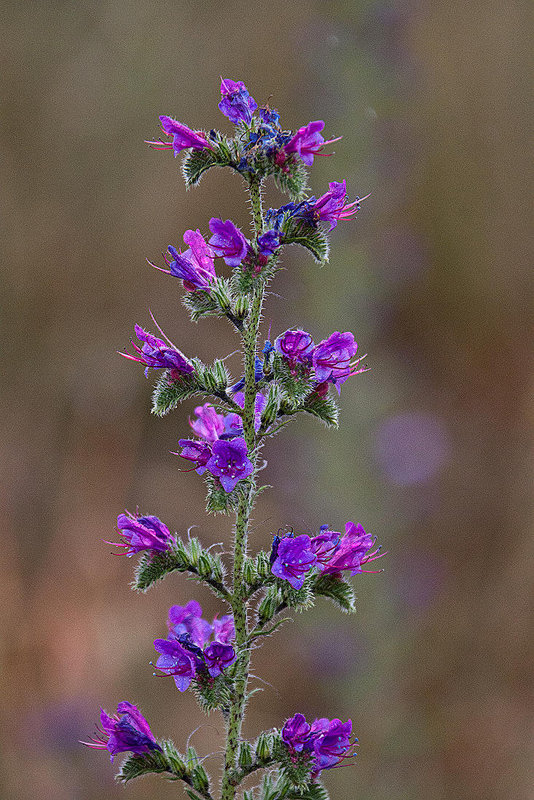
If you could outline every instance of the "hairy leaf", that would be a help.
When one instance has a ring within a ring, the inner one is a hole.
[[[313,594],[317,596],[322,596],[330,598],[336,605],[344,611],[350,613],[355,612],[355,597],[353,589],[351,585],[343,579],[335,575],[322,575],[317,577],[312,587]]]

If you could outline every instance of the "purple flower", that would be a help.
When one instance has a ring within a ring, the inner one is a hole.
[[[146,365],[145,376],[150,368],[157,369],[171,369],[171,377],[176,379],[183,375],[194,373],[194,367],[184,355],[176,348],[147,332],[138,325],[135,325],[135,333],[139,341],[144,343],[141,348],[132,341],[133,347],[138,354],[138,356],[120,352],[122,356]]]
[[[310,334],[304,331],[298,330],[287,330],[276,339],[274,345],[275,350],[292,363],[308,364],[311,359],[311,355],[314,347],[314,343]]]
[[[320,152],[321,148],[328,144],[338,141],[341,137],[326,141],[320,132],[324,129],[325,121],[318,120],[309,123],[299,129],[285,146],[282,152],[289,154],[296,153],[307,166],[313,165],[314,155],[328,155]]]
[[[146,516],[132,515],[127,510],[125,514],[120,514],[117,519],[117,525],[125,542],[114,546],[127,548],[126,555],[131,556],[144,550],[149,550],[155,552],[164,552],[170,549],[175,540],[165,525],[155,516]]]
[[[168,270],[159,267],[151,262],[148,262],[158,270],[182,279],[184,287],[189,291],[202,290],[210,292],[212,284],[216,277],[214,266],[213,253],[198,229],[196,231],[188,230],[184,233],[183,239],[185,243],[189,245],[188,249],[182,253],[178,252],[171,244],[168,249],[171,261],[164,255]]]
[[[213,621],[213,632],[214,640],[223,644],[227,644],[235,639],[235,628],[233,615],[223,615],[219,620],[216,616]]]
[[[310,539],[310,550],[315,554],[318,568],[322,573],[331,558],[337,550],[341,539],[341,534],[334,531],[325,531]]]
[[[325,562],[323,574],[334,574],[339,573],[343,570],[350,570],[350,574],[354,575],[362,572],[362,565],[385,555],[380,553],[381,547],[370,553],[375,541],[371,535],[365,532],[361,525],[357,525],[352,522],[346,522],[345,534],[341,538],[339,545],[329,560]]]
[[[210,446],[205,441],[186,439],[179,439],[179,446],[183,448],[181,453],[175,453],[185,459],[192,461],[195,465],[196,472],[201,476],[206,470],[206,466],[212,454]]]
[[[155,650],[161,654],[156,663],[156,668],[165,675],[172,675],[176,685],[180,692],[185,691],[189,686],[196,673],[195,666],[195,658],[183,647],[181,643],[173,639],[155,639],[154,644]]]
[[[257,241],[258,249],[258,256],[261,267],[265,265],[269,259],[280,246],[281,235],[279,231],[272,229],[259,236]]]
[[[209,244],[216,256],[222,257],[227,265],[233,267],[239,266],[248,253],[249,247],[249,242],[239,228],[238,229],[230,219],[224,222],[218,218],[211,218],[209,224],[210,231],[214,234],[209,241]]]
[[[221,674],[224,669],[235,661],[236,658],[234,648],[230,645],[215,641],[204,648],[204,656],[208,671],[211,677],[215,677]]]
[[[243,426],[242,417],[236,413],[230,413],[225,416],[225,434],[224,438],[239,436],[243,436]],[[266,404],[266,396],[259,392],[255,396],[255,431],[257,432],[261,425],[261,417]],[[244,392],[237,392],[234,396],[235,402],[244,409]],[[263,378],[263,370],[262,375]]]
[[[348,332],[342,333],[336,331],[327,338],[316,345],[312,352],[312,359],[314,371],[318,383],[328,382],[333,383],[339,393],[340,387],[350,376],[365,371],[364,367],[357,369],[360,359],[352,361],[357,351],[357,344],[352,333]]]
[[[221,435],[225,429],[225,417],[215,411],[214,407],[210,403],[206,403],[195,408],[195,412],[197,419],[193,421],[190,420],[190,425],[193,431],[201,438],[212,445]]]
[[[198,602],[191,600],[184,607],[177,605],[172,606],[169,610],[168,621],[168,625],[170,633],[168,638],[177,638],[184,634],[188,634],[195,645],[201,648],[203,648],[213,632],[213,628],[207,621],[202,618],[202,608]]]
[[[335,766],[339,761],[352,755],[352,749],[355,742],[351,741],[352,723],[350,719],[344,724],[338,719],[329,720],[325,718],[323,719],[315,720],[311,727],[310,734],[313,741],[313,748],[315,755],[315,773]]]
[[[135,754],[139,754],[162,749],[155,740],[146,720],[139,711],[136,706],[126,701],[121,701],[117,707],[117,715],[110,716],[102,708],[100,717],[101,729],[97,729],[97,734],[95,738],[88,742],[81,743],[95,749],[107,749],[111,755],[111,762],[116,754],[129,751]]]
[[[221,79],[221,92],[222,98],[218,105],[222,113],[229,118],[229,120],[235,124],[242,122],[250,124],[254,112],[258,107],[256,102],[249,94],[244,83],[241,81],[236,82],[230,79]]]
[[[253,465],[247,456],[247,446],[245,441],[242,437],[238,437],[228,441],[219,439],[213,445],[213,453],[206,465],[211,474],[219,478],[223,489],[227,492],[231,492],[235,487],[238,481],[247,477],[253,472]]]
[[[166,135],[174,137],[172,142],[156,141],[148,141],[147,143],[155,149],[164,150],[173,148],[175,157],[184,149],[213,149],[211,144],[207,141],[204,133],[200,131],[194,131],[181,123],[167,116],[160,116],[161,127]]]
[[[287,720],[282,730],[281,735],[284,742],[292,751],[301,752],[308,741],[310,730],[310,726],[306,721],[304,715],[297,713],[291,718]]]
[[[273,562],[271,568],[272,573],[277,577],[287,580],[294,589],[298,590],[303,586],[304,580],[306,574],[316,562],[316,557],[310,547],[310,537],[304,534],[296,537],[286,536],[279,542],[276,557]]]
[[[367,197],[361,198],[357,197],[352,203],[346,204],[346,183],[344,179],[342,182],[333,182],[329,183],[329,191],[323,195],[311,206],[310,211],[313,217],[314,222],[322,221],[330,223],[330,231],[335,227],[340,219],[343,220],[351,218],[356,215],[359,210],[361,201]]]

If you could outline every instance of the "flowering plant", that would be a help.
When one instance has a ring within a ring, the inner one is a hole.
[[[354,593],[348,577],[365,571],[364,566],[382,555],[370,535],[358,524],[346,522],[344,534],[323,525],[318,531],[275,534],[266,549],[250,556],[247,545],[251,513],[261,488],[256,480],[264,462],[259,457],[268,439],[299,413],[311,414],[329,426],[337,426],[337,404],[329,386],[339,391],[348,378],[364,371],[352,332],[335,332],[316,343],[309,332],[292,327],[259,348],[260,321],[266,289],[276,274],[283,247],[294,243],[306,247],[320,264],[328,260],[328,233],[341,221],[355,218],[361,199],[348,202],[345,181],[331,183],[322,197],[307,196],[307,169],[334,139],[323,139],[324,121],[313,121],[293,132],[281,129],[278,112],[267,105],[259,108],[242,81],[222,79],[219,109],[236,126],[233,138],[214,131],[195,131],[168,116],[159,117],[165,138],[148,143],[154,148],[183,154],[182,168],[187,188],[196,185],[208,168],[227,167],[243,176],[252,207],[252,233],[247,236],[230,220],[209,219],[210,240],[198,230],[184,232],[185,251],[169,245],[162,272],[183,281],[183,301],[193,321],[211,315],[226,317],[241,338],[244,374],[234,383],[222,358],[206,365],[194,356],[184,355],[157,326],[161,339],[136,324],[134,354],[121,354],[151,370],[162,370],[153,390],[153,413],[163,416],[194,395],[204,398],[190,423],[192,437],[179,439],[180,455],[206,483],[208,512],[235,515],[230,576],[220,554],[204,547],[198,539],[174,534],[157,516],[123,513],[116,519],[122,542],[116,543],[130,557],[139,555],[133,587],[143,592],[170,573],[182,572],[209,587],[225,608],[210,624],[196,600],[169,609],[167,637],[154,639],[157,675],[172,676],[179,692],[193,688],[203,711],[219,710],[226,724],[226,742],[220,789],[220,800],[232,800],[247,777],[259,770],[265,771],[260,786],[244,791],[244,800],[325,800],[327,793],[319,778],[322,772],[350,761],[356,745],[351,722],[320,717],[309,723],[299,711],[275,729],[262,732],[255,741],[242,740],[241,729],[249,693],[249,675],[252,650],[280,626],[282,611],[309,608],[317,597],[329,597],[345,612],[354,612]],[[114,716],[101,711],[101,727],[87,745],[111,753],[128,753],[117,777],[124,782],[147,773],[161,773],[171,780],[181,780],[190,799],[214,800],[218,791],[193,747],[181,755],[170,740],[157,740],[139,710],[131,702],[121,701]],[[271,176],[290,201],[277,209],[262,210],[262,185]]]

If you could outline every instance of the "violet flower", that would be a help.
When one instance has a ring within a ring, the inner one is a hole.
[[[337,549],[324,565],[323,574],[338,574],[343,570],[349,570],[351,575],[362,573],[362,565],[381,557],[386,554],[381,552],[380,546],[374,552],[369,552],[374,545],[375,539],[363,529],[361,525],[357,525],[352,522],[347,522],[344,535],[342,536]]]
[[[173,453],[179,455],[183,458],[191,461],[196,465],[194,468],[198,475],[202,475],[206,470],[206,465],[211,457],[212,453],[210,446],[205,441],[188,439],[179,439],[178,445],[183,448],[181,453]]]
[[[296,537],[288,536],[282,538],[278,544],[276,556],[272,564],[271,571],[276,577],[287,580],[295,590],[302,588],[306,574],[316,562],[316,557],[310,547],[310,537],[304,534]]]
[[[301,330],[296,329],[292,330],[287,330],[275,339],[274,349],[283,356],[292,364],[309,364],[311,361],[311,357],[314,347],[314,343],[310,334]]]
[[[350,719],[344,724],[338,719],[329,720],[325,718],[315,720],[310,729],[310,736],[313,742],[313,748],[315,756],[315,768],[314,773],[318,774],[321,770],[331,768],[344,759],[353,755],[352,749],[356,741],[351,741],[352,723]]]
[[[227,492],[231,492],[235,487],[238,481],[247,477],[253,472],[253,465],[247,456],[247,446],[244,438],[239,437],[226,441],[220,439],[215,442],[212,449],[213,453],[206,466],[212,475],[219,478],[223,489]]]
[[[304,715],[300,713],[296,713],[293,717],[287,720],[281,732],[282,739],[289,749],[295,752],[301,752],[309,740],[310,726],[306,721]]]
[[[127,510],[124,514],[120,514],[117,519],[117,525],[124,543],[119,544],[111,543],[118,547],[128,548],[125,554],[129,557],[144,550],[149,550],[155,552],[167,552],[176,541],[167,528],[157,516],[146,516],[132,515]]]
[[[204,656],[207,668],[211,677],[216,677],[221,674],[225,668],[229,666],[234,662],[236,657],[234,649],[231,645],[215,641],[204,648]]]
[[[334,142],[338,141],[343,137],[338,137],[334,139],[325,141],[320,132],[323,130],[325,123],[321,120],[309,122],[306,126],[301,127],[284,147],[282,153],[289,154],[296,153],[306,165],[311,166],[316,155],[320,155],[324,156],[330,154],[321,153],[320,150],[325,146]]]
[[[144,342],[141,348],[132,341],[132,345],[139,356],[135,356],[127,353],[119,352],[123,357],[146,365],[145,376],[148,376],[148,369],[169,369],[172,378],[177,379],[181,376],[194,372],[194,367],[184,355],[175,347],[147,332],[140,325],[135,324],[135,333],[139,341]]]
[[[230,219],[224,222],[218,218],[211,218],[209,222],[210,231],[214,234],[208,242],[212,250],[217,257],[222,257],[227,265],[233,267],[239,266],[247,255],[250,246],[248,241],[239,228],[238,229]]]
[[[168,271],[149,261],[151,265],[160,271],[182,279],[184,288],[190,291],[200,290],[211,291],[211,285],[216,278],[213,254],[210,247],[205,241],[198,228],[196,231],[188,230],[184,233],[183,240],[190,247],[182,253],[170,244],[168,248],[171,260],[164,256]]]
[[[280,232],[274,229],[270,229],[257,238],[258,253],[258,258],[260,266],[264,266],[270,258],[280,246],[281,242],[281,236]]]
[[[254,112],[258,107],[256,102],[249,94],[244,83],[241,81],[236,82],[230,79],[225,79],[221,78],[221,92],[222,98],[218,105],[219,109],[229,120],[235,124],[242,122],[250,124]]]
[[[233,615],[224,615],[219,620],[216,616],[212,623],[214,640],[223,644],[227,644],[235,639],[235,628]]]
[[[221,438],[231,438],[243,435],[243,423],[242,418],[239,414],[231,412],[225,416],[225,432]],[[254,424],[255,430],[257,433],[261,425],[261,417],[267,401],[266,396],[259,391],[255,398],[255,420]],[[237,392],[234,396],[234,401],[244,409],[244,392]]]
[[[173,149],[175,158],[183,149],[213,149],[212,145],[207,141],[206,136],[202,131],[194,131],[183,124],[165,115],[159,117],[162,129],[166,135],[174,137],[172,142],[156,141],[146,141],[155,149],[162,150]]]
[[[110,716],[102,708],[100,717],[101,729],[97,729],[96,737],[88,742],[81,743],[95,749],[108,749],[112,762],[115,755],[122,752],[131,752],[135,754],[140,754],[161,749],[154,737],[146,720],[136,706],[126,701],[122,701],[118,704],[116,715]]]
[[[172,639],[155,639],[154,644],[155,650],[161,654],[156,663],[156,667],[163,675],[172,675],[176,685],[180,692],[184,692],[189,686],[196,673],[195,666],[195,659],[182,645],[179,641]]]
[[[222,414],[218,414],[213,406],[209,403],[206,403],[195,408],[195,412],[197,419],[189,422],[192,429],[200,438],[212,445],[217,440],[225,430],[225,418]]]
[[[202,618],[202,608],[198,602],[191,600],[185,606],[173,605],[169,610],[168,618],[169,638],[177,638],[183,634],[188,634],[197,647],[203,648],[213,632],[213,628],[206,620]]]
[[[310,550],[316,555],[316,564],[320,572],[323,572],[333,556],[337,551],[341,540],[341,534],[334,531],[325,531],[316,536],[310,538]]]
[[[364,367],[357,369],[360,359],[352,361],[357,351],[357,344],[352,333],[348,332],[342,333],[335,331],[326,340],[322,340],[312,351],[312,359],[314,371],[318,383],[328,382],[333,383],[339,394],[341,385],[351,376],[366,371]]]
[[[315,222],[321,221],[330,223],[329,231],[334,228],[340,220],[349,219],[356,215],[360,208],[360,203],[368,197],[361,198],[357,197],[352,203],[346,203],[346,180],[340,182],[333,182],[329,183],[329,191],[320,197],[310,208],[313,218]]]

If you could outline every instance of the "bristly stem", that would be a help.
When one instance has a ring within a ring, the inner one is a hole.
[[[255,403],[257,391],[255,375],[255,362],[264,291],[263,285],[259,279],[254,287],[250,313],[242,332],[244,355],[244,404],[242,417],[244,436],[249,454],[254,466],[254,471],[243,488],[236,513],[234,545],[233,586],[231,600],[235,626],[238,666],[236,670],[235,689],[228,716],[224,771],[222,783],[221,800],[233,800],[236,792],[236,762],[245,707],[250,655],[248,647],[247,607],[244,592],[243,568],[247,550],[249,521],[256,493],[256,460]],[[249,189],[253,221],[256,238],[263,230],[263,214],[261,198],[261,181],[250,178]]]

